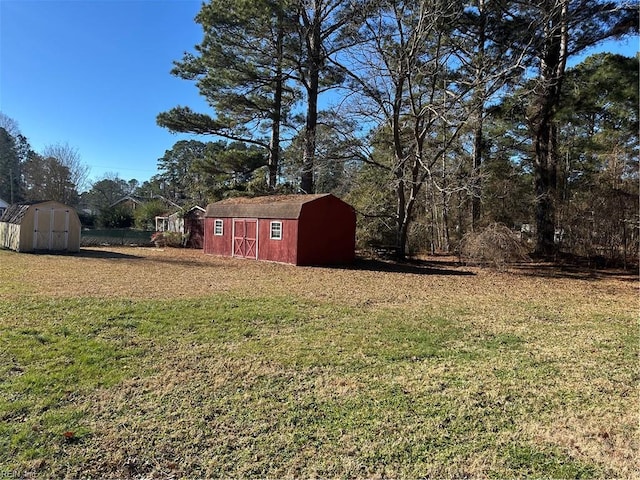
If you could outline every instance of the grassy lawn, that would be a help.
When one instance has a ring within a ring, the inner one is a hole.
[[[346,269],[312,268],[215,258],[194,251],[123,248],[83,250],[79,256],[29,255],[0,250],[0,477],[108,478],[149,477],[336,477],[365,478],[469,477],[638,478],[638,277],[606,272],[564,270],[544,265],[502,272],[476,269],[435,260],[411,268],[367,261]]]

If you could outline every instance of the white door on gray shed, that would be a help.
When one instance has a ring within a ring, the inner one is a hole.
[[[34,229],[33,246],[34,250],[52,250],[54,251],[67,250],[68,246],[69,228],[69,210],[65,209],[43,208],[36,208],[34,214]]]

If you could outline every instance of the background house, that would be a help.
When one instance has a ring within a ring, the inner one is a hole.
[[[156,231],[167,232],[175,232],[185,235],[185,241],[184,246],[188,248],[193,248],[202,249],[204,242],[204,225],[205,209],[199,206],[195,206],[186,211],[181,210],[170,215],[155,217],[156,227]]]
[[[127,195],[120,198],[111,204],[110,203],[109,208],[113,208],[118,206],[127,208],[131,210],[131,211],[135,211],[138,207],[144,203],[144,199],[131,195]]]
[[[125,195],[108,206],[109,209],[118,213],[120,216],[129,218],[129,223],[135,226],[137,229],[144,230],[167,231],[168,227],[167,223],[170,215],[181,210],[180,206],[160,195],[155,195],[144,197],[129,195]],[[120,227],[128,227],[132,225],[117,225]]]
[[[155,217],[155,231],[160,232],[174,232],[183,233],[183,227],[182,210],[170,214],[166,213]]]
[[[250,198],[233,198],[207,205],[205,219],[204,252],[209,254],[266,260],[302,265],[339,264],[353,262],[355,255],[355,237],[356,219],[354,209],[342,200],[330,194],[314,195],[285,195]]]

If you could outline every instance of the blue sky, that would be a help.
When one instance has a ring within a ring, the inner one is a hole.
[[[122,179],[147,180],[157,172],[157,159],[178,140],[188,136],[172,134],[156,125],[155,118],[158,113],[180,104],[204,111],[207,107],[193,83],[170,76],[171,64],[201,41],[201,27],[193,21],[201,6],[200,0],[0,0],[0,111],[17,121],[21,130],[36,152],[51,144],[66,143],[77,149],[83,162],[91,167],[90,179],[99,179],[107,172],[118,173]]]
[[[78,150],[82,161],[90,167],[90,180],[100,179],[109,171],[126,180],[134,178],[142,182],[157,173],[157,160],[179,140],[190,136],[172,134],[156,125],[156,114],[181,104],[203,112],[209,108],[193,83],[173,77],[170,72],[173,63],[202,40],[201,28],[193,21],[201,6],[201,0],[0,0],[0,110],[16,121],[36,152],[48,145],[66,143]],[[590,51],[616,51],[629,56],[638,52],[638,38],[620,43],[609,43]]]

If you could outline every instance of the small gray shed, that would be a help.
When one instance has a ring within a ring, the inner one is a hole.
[[[48,251],[63,252],[78,252],[80,248],[81,225],[77,213],[73,208],[56,201],[41,201],[37,202],[11,204],[0,217],[0,248],[6,248],[20,252]]]

